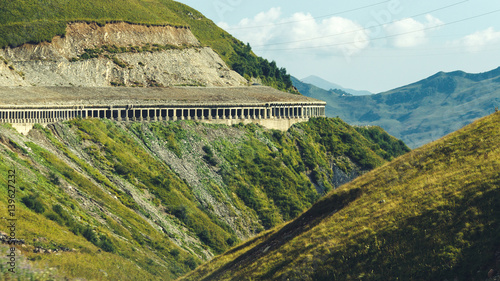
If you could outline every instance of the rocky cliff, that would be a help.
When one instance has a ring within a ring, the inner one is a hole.
[[[149,26],[124,23],[111,23],[101,26],[94,23],[77,22],[68,24],[65,37],[55,36],[50,43],[27,44],[14,48],[5,48],[0,50],[0,55],[3,62],[0,66],[0,85],[7,86],[80,86],[84,87],[107,86],[125,86],[148,87],[186,85],[207,86],[239,86],[246,83],[245,79],[235,72],[229,69],[222,59],[211,48],[202,46],[188,28],[165,26]]]

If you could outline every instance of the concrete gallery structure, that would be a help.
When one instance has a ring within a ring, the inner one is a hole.
[[[203,122],[230,125],[240,123],[256,123],[268,128],[286,130],[295,123],[305,121],[312,117],[325,117],[325,102],[299,95],[285,93],[268,87],[256,86],[249,87],[213,87],[207,88],[197,87],[147,88],[110,87],[0,87],[0,123],[10,123],[19,131],[26,134],[36,123],[44,125],[60,121],[76,118],[103,118],[120,121],[161,121],[194,120]]]

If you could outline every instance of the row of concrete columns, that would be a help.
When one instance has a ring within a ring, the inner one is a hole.
[[[170,108],[166,107],[160,107],[150,108],[146,107],[136,108],[130,106],[102,108],[92,107],[86,108],[82,107],[74,108],[52,108],[0,109],[0,122],[7,123],[46,123],[55,122],[61,120],[67,120],[79,117],[84,118],[103,118],[117,120],[133,121],[154,120],[201,120],[224,119],[257,119],[306,118],[324,116],[325,112],[324,105],[275,105],[277,106],[254,107],[249,106],[245,107],[219,107],[215,106],[209,107]]]

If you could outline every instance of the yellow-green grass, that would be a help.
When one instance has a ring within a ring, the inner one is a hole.
[[[183,278],[183,280],[425,280],[483,280],[491,268],[499,270],[495,260],[495,253],[500,247],[500,113],[495,113],[437,141],[400,157],[330,193],[295,220],[264,234],[214,259]]]
[[[150,149],[153,144],[166,143],[166,148],[180,157],[200,153],[199,162],[218,169],[225,186],[212,182],[205,188],[218,200],[230,204],[223,193],[230,194],[236,208],[242,211],[255,212],[262,219],[249,222],[258,229],[273,227],[278,223],[294,218],[320,197],[305,173],[317,170],[318,180],[329,182],[332,175],[329,162],[333,156],[353,157],[353,161],[358,161],[357,155],[369,155],[368,167],[384,163],[379,154],[386,153],[339,119],[319,118],[292,128],[287,132],[268,130],[256,125],[228,127],[223,125],[208,125],[189,121],[121,124],[109,120],[77,119],[68,122],[50,125],[46,128],[36,125],[28,137],[21,136],[9,125],[0,125],[0,185],[5,186],[0,192],[0,214],[7,215],[7,179],[9,169],[16,167],[16,216],[18,220],[16,237],[26,240],[26,247],[18,247],[37,269],[24,271],[18,276],[21,280],[49,272],[51,276],[95,280],[103,279],[107,273],[110,280],[145,280],[152,279],[171,280],[193,269],[206,254],[202,251],[222,252],[239,240],[232,228],[208,209],[200,206],[193,188],[169,167],[170,162],[159,159]],[[118,185],[124,182],[136,187],[137,193],[145,195],[143,200],[150,200],[165,219],[200,241],[195,245],[179,243],[188,251],[173,244],[172,239],[184,239],[174,232],[165,233],[153,223],[155,213],[141,205]],[[47,254],[32,252],[38,246],[51,250],[64,248],[76,251]],[[44,211],[30,206],[23,200],[30,197],[43,206]],[[95,240],[85,236],[89,227],[99,238]],[[241,139],[233,140],[224,133],[241,134]],[[203,149],[197,153],[192,147],[203,143]],[[104,247],[102,241],[110,241],[111,246]],[[7,231],[5,219],[0,230]],[[0,274],[7,273],[5,267],[0,267]],[[219,137],[208,140],[209,134]],[[264,225],[264,219],[269,219],[269,225]],[[240,193],[243,186],[248,193]],[[242,197],[249,194],[256,198]],[[345,169],[353,168],[350,163]]]
[[[81,236],[74,235],[70,230],[48,219],[43,215],[30,211],[19,202],[16,203],[16,237],[27,241],[27,247],[16,246],[22,253],[22,257],[31,261],[34,268],[46,271],[50,268],[54,268],[53,276],[62,276],[71,278],[84,277],[88,280],[101,280],[105,272],[111,277],[123,280],[152,280],[159,279],[149,272],[138,267],[131,259],[144,259],[145,255],[153,256],[156,254],[137,245],[138,252],[122,248],[122,243],[113,239],[117,244],[120,251],[120,255],[104,252]],[[53,249],[62,246],[74,251],[48,254],[33,252],[35,243],[33,239],[41,239],[46,242],[39,245],[47,249]],[[7,191],[2,188],[0,203],[0,214],[7,214]],[[2,230],[9,233],[7,221],[2,220]],[[175,277],[169,272],[165,272],[165,276]],[[20,271],[19,263],[16,268]],[[101,227],[100,231],[107,231]],[[160,271],[166,271],[163,267]],[[18,255],[17,261],[21,260]],[[3,186],[7,184],[2,181]],[[5,255],[1,261],[4,262]]]
[[[26,244],[23,248],[19,244],[17,248],[23,252],[22,256],[28,259],[39,269],[46,272],[50,268],[54,268],[53,276],[62,276],[70,278],[84,277],[90,280],[101,280],[104,274],[115,280],[135,280],[172,279],[190,269],[185,261],[197,262],[192,256],[173,244],[170,239],[156,230],[137,213],[123,205],[120,201],[113,198],[110,191],[103,190],[85,176],[74,169],[55,155],[33,143],[26,143],[27,149],[2,136],[2,144],[0,158],[0,184],[5,187],[0,190],[0,212],[3,218],[0,230],[9,233],[7,218],[8,194],[7,190],[9,170],[16,169],[15,196],[16,238],[25,240]],[[97,212],[105,224],[98,221],[73,198],[63,191],[61,185],[49,181],[44,173],[50,172],[78,189],[81,194],[96,204],[91,212]],[[108,253],[96,243],[92,243],[78,233],[87,226],[92,228],[97,235],[107,237],[114,248]],[[27,208],[21,200],[31,194],[37,194],[45,209],[40,215]],[[49,219],[50,214],[57,216],[51,209],[60,204],[66,212],[70,214],[70,224],[60,218],[59,222]],[[32,252],[38,246],[51,250],[64,248],[75,250],[49,254]],[[71,159],[78,159],[66,149],[64,153]],[[96,171],[87,167],[89,172]],[[2,268],[3,273],[7,268]],[[177,253],[172,255],[173,250]]]

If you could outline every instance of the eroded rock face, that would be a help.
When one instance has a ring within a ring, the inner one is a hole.
[[[40,44],[25,44],[19,47],[13,49],[9,48],[5,48],[5,57],[14,61],[53,60],[58,60],[63,58],[70,59],[83,53],[85,49],[92,49],[106,45],[125,46],[142,46],[146,44],[172,45],[179,46],[185,45],[190,46],[199,46],[199,42],[189,29],[167,26],[151,26],[137,25],[125,23],[109,23],[104,26],[100,26],[94,23],[72,23],[67,26],[65,37],[55,36],[50,43],[45,42]]]
[[[28,44],[15,48],[7,48],[0,50],[0,55],[7,62],[0,66],[0,86],[80,86],[84,87],[107,86],[129,86],[150,87],[184,85],[213,86],[239,86],[245,83],[245,79],[235,72],[230,70],[222,60],[211,48],[201,47],[199,42],[189,29],[166,26],[151,26],[135,25],[124,23],[114,23],[103,26],[85,23],[73,23],[68,25],[66,36],[53,38],[52,43]],[[103,52],[97,58],[75,60],[84,53],[86,49],[102,49],[103,46],[126,47],[136,46],[141,47],[154,45],[163,46],[167,45],[181,47],[177,49],[149,51],[109,53]]]

